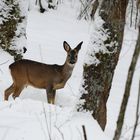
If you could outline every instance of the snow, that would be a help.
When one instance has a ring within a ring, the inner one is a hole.
[[[85,125],[87,131],[88,139],[90,140],[94,139],[91,136],[92,133],[96,133],[95,134],[100,132],[100,135],[95,135],[95,139],[106,139],[100,129],[96,121],[92,119],[91,115],[87,113],[79,113],[75,112],[72,108],[66,107],[62,108],[58,106],[51,105],[47,105],[49,104],[38,101],[34,101],[30,99],[22,100],[17,99],[13,102],[6,102],[1,104],[0,121],[0,129],[2,130],[0,134],[0,138],[2,139],[9,140],[9,139],[14,140],[16,139],[21,140],[27,140],[31,139],[38,140],[38,139],[42,140],[49,139],[49,134],[53,140],[63,140],[63,138],[69,140],[73,139],[75,140],[82,139],[82,126],[80,125]],[[45,114],[44,112],[45,109]]]
[[[130,28],[130,26],[128,24],[125,28],[125,33],[124,40],[118,64],[116,68],[111,90],[107,105],[108,111],[108,123],[106,129],[106,133],[112,137],[113,137],[115,128],[116,128],[116,122],[114,121],[109,121],[112,120],[117,120],[119,110],[124,92],[126,79],[127,78],[127,74],[131,60],[134,51],[134,47],[136,43],[137,36],[137,30]],[[138,88],[139,76],[140,78],[137,67],[136,65],[136,70],[134,76],[132,85],[131,89],[130,98],[128,103],[127,112],[125,116],[125,122],[123,128],[124,128],[123,131],[121,139],[127,139],[131,138],[133,128],[135,119],[135,112],[137,100]],[[131,131],[127,132],[130,127],[131,129]],[[135,140],[139,139],[139,137],[137,138],[135,138]],[[139,60],[138,62],[138,65],[140,64]],[[111,134],[110,131],[110,130],[112,130]],[[131,116],[130,114],[131,112]]]
[[[12,7],[12,5],[8,6],[5,4],[4,0],[1,0],[0,3],[0,24],[1,24],[8,19],[6,18],[10,16],[10,14],[9,13]]]
[[[51,64],[64,64],[66,53],[63,48],[63,41],[67,41],[73,49],[80,41],[84,42],[78,56],[78,61],[74,69],[72,76],[68,81],[65,88],[57,91],[56,100],[56,105],[51,105],[47,104],[46,93],[44,90],[37,89],[30,87],[25,88],[19,98],[15,100],[10,97],[9,101],[3,101],[4,90],[11,85],[12,81],[8,67],[13,62],[13,58],[8,53],[4,52],[0,49],[0,140],[49,140],[49,136],[54,140],[83,140],[82,125],[85,125],[88,140],[111,140],[113,136],[116,124],[117,117],[124,89],[128,69],[134,49],[137,31],[127,26],[125,30],[127,32],[120,56],[118,65],[115,72],[115,76],[113,80],[113,83],[108,102],[108,120],[105,132],[103,132],[95,120],[91,116],[90,112],[76,112],[76,105],[80,96],[79,91],[79,87],[81,82],[82,76],[84,58],[90,38],[90,34],[91,29],[86,21],[82,20],[80,21],[76,20],[78,14],[77,12],[79,8],[77,3],[73,0],[73,3],[71,4],[65,0],[56,10],[51,10],[42,14],[38,12],[38,7],[32,6],[32,0],[30,3],[30,7],[31,11],[28,13],[27,32],[27,53],[25,53],[24,58]],[[129,104],[125,121],[122,140],[130,138],[132,132],[127,132],[129,128],[133,125],[135,118],[135,111],[137,94],[139,73],[139,69],[140,59],[134,76],[134,77]],[[137,136],[135,140],[140,139]]]
[[[100,62],[96,57],[95,55],[96,53],[101,51],[102,52],[106,52],[106,51],[105,47],[102,47],[103,43],[103,42],[106,38],[108,36],[104,35],[104,37],[102,34],[102,40],[97,39],[100,38],[101,38],[101,32],[99,32],[99,31],[102,26],[104,22],[101,18],[102,17],[97,16],[99,17],[96,17],[96,19],[93,23],[92,27],[92,31],[89,44],[88,43],[88,47],[84,61],[84,63],[88,65],[93,64],[98,65]],[[94,56],[93,54],[92,52],[94,52]]]

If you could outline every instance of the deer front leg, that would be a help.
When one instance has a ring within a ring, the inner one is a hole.
[[[49,104],[54,104],[55,102],[55,97],[56,89],[55,91],[51,85],[50,87],[49,87],[46,89],[48,101]]]
[[[55,100],[56,90],[53,89],[52,94],[53,98],[52,96],[52,104],[55,104]]]

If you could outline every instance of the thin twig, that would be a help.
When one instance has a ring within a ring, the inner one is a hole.
[[[6,64],[9,60],[6,61],[0,64],[1,65]],[[3,75],[3,72],[0,68],[0,71]]]
[[[49,139],[51,140],[51,137],[48,124],[46,113],[44,103],[42,103],[44,115],[45,117],[46,125],[48,133]]]
[[[57,129],[61,136],[63,140],[64,140],[64,135],[61,131],[60,128],[55,125],[54,127]]]
[[[73,96],[77,97],[79,96],[76,96],[76,92],[75,94],[74,91],[72,87],[68,82],[67,84],[69,87],[70,91],[71,91]]]
[[[55,119],[55,123],[54,127],[57,129],[61,136],[63,140],[64,140],[64,136],[59,127],[56,125],[57,119],[58,113],[57,115],[57,110],[56,109],[58,108],[55,107],[56,118]]]
[[[46,140],[47,138],[47,136],[43,127],[43,125],[38,115],[36,114],[35,114],[37,119],[40,124],[40,125],[45,137]]]
[[[0,64],[1,65],[6,64],[9,60],[6,61]]]
[[[83,11],[82,10],[78,17],[79,20],[83,19],[81,18],[86,14],[84,13],[88,14],[87,11],[90,7],[93,2],[93,0],[92,0],[88,2],[84,8]]]
[[[49,115],[50,127],[50,136],[52,136],[51,123],[51,117],[52,119],[51,114],[51,104],[49,107],[50,112],[49,110]]]
[[[134,126],[135,125],[131,126],[128,128],[127,129],[125,132],[123,132],[122,136],[124,136],[128,134],[134,127]],[[140,122],[139,122],[137,126],[139,126],[140,124]]]
[[[84,9],[86,6],[84,4],[82,0],[80,0],[81,3]],[[89,15],[86,11],[85,13],[88,18],[89,16]],[[81,18],[83,17],[78,17]],[[83,11],[82,10],[82,12],[83,12]],[[81,16],[82,16],[82,15],[81,14]]]
[[[59,128],[63,127],[63,126],[71,120],[68,119],[60,125]]]

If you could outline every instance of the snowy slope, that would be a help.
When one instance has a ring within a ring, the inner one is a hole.
[[[39,140],[50,140],[50,136],[52,140],[82,140],[83,138],[82,125],[85,125],[86,129],[87,135],[88,140],[110,140],[104,134],[99,126],[95,120],[91,117],[90,113],[78,113],[75,108],[75,104],[76,104],[79,96],[78,91],[81,79],[82,73],[82,67],[85,51],[86,53],[86,47],[89,41],[89,26],[87,22],[83,21],[76,21],[77,11],[68,3],[64,4],[66,5],[61,5],[56,11],[54,10],[42,14],[37,11],[37,8],[32,9],[29,13],[28,18],[27,33],[28,43],[27,52],[24,57],[25,58],[51,64],[63,64],[65,60],[66,54],[64,50],[62,45],[64,40],[68,42],[73,49],[78,43],[82,41],[84,42],[78,58],[78,63],[77,63],[72,76],[67,83],[64,89],[57,91],[56,104],[58,105],[48,105],[47,103],[46,94],[44,90],[36,89],[31,87],[27,87],[22,93],[20,97],[13,101],[11,96],[8,102],[3,102],[3,95],[4,91],[12,82],[9,70],[7,66],[13,62],[12,58],[7,54],[0,50],[0,60],[5,63],[1,66],[0,79],[0,101],[0,140],[32,140],[30,139]]]
[[[59,106],[49,105],[45,103],[38,101],[34,101],[29,99],[23,100],[16,99],[16,101],[12,102],[10,102],[0,103],[0,139],[3,140],[32,140],[30,139],[39,140],[49,140],[49,136],[53,140],[64,140],[62,139],[71,140],[83,140],[82,125],[85,125],[87,133],[87,136],[89,140],[93,140],[93,138],[96,140],[103,140],[101,139],[107,140],[98,125],[96,121],[92,119],[91,115],[87,113],[79,113],[75,112],[72,108],[65,107],[61,108]]]
[[[56,105],[48,105],[47,103],[46,94],[44,90],[37,89],[30,87],[25,88],[22,92],[21,96],[14,101],[11,97],[8,102],[3,102],[3,95],[4,91],[12,82],[8,67],[14,60],[6,53],[0,50],[0,64],[5,63],[0,66],[0,140],[49,140],[49,136],[54,140],[83,140],[82,125],[85,125],[87,134],[88,140],[111,140],[113,136],[116,124],[117,117],[124,89],[128,68],[130,63],[134,48],[137,32],[133,29],[126,27],[127,36],[124,37],[124,42],[118,64],[115,73],[108,103],[108,120],[105,132],[103,133],[96,121],[91,116],[89,112],[76,113],[75,105],[79,97],[79,86],[81,81],[82,71],[82,66],[90,36],[90,29],[89,24],[85,21],[77,21],[76,18],[78,13],[76,9],[78,7],[75,3],[71,4],[68,2],[59,6],[57,10],[51,10],[42,14],[37,11],[37,7],[30,6],[33,7],[28,16],[27,35],[27,50],[28,50],[24,57],[25,58],[51,64],[63,64],[65,60],[66,54],[62,45],[64,40],[68,42],[73,49],[80,41],[84,42],[80,51],[78,61],[74,69],[72,76],[68,81],[64,89],[57,91],[56,100]],[[131,135],[132,129],[130,129],[135,119],[135,111],[140,67],[139,62],[135,73],[131,93],[131,97],[129,101],[129,105],[126,116],[122,140],[126,139],[129,140]],[[135,140],[140,139],[137,136]],[[139,135],[140,131],[136,134]]]

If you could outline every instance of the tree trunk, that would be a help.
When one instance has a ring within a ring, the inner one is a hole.
[[[105,129],[106,123],[106,114],[107,112],[106,105],[110,90],[115,68],[117,64],[122,44],[125,21],[125,14],[128,1],[129,0],[103,0],[103,2],[99,5],[100,7],[98,15],[95,17],[94,24],[94,29],[93,33],[91,37],[91,41],[89,46],[88,49],[84,66],[83,79],[84,82],[82,86],[82,95],[81,99],[85,100],[84,104],[82,105],[82,109],[84,109],[89,110],[93,112],[92,114],[93,116],[98,122],[103,130]]]
[[[0,20],[0,46],[3,50],[8,52],[9,54],[13,56],[15,60],[21,59],[22,58],[22,54],[26,44],[25,43],[26,41],[25,26],[22,25],[26,25],[25,11],[22,12],[21,9],[21,7],[23,3],[19,3],[19,1],[17,0],[12,0],[6,1],[8,0],[2,0],[1,2],[2,6],[0,6],[0,11],[1,15]],[[19,41],[22,41],[22,44],[21,42],[19,46]]]
[[[121,135],[122,128],[124,120],[124,118],[125,114],[128,101],[130,95],[130,91],[133,77],[136,65],[137,62],[140,54],[140,26],[139,28],[139,33],[137,42],[136,46],[132,59],[131,64],[129,68],[127,79],[125,87],[125,90],[121,106],[119,115],[117,123],[117,126],[113,140],[119,140],[119,139]]]

